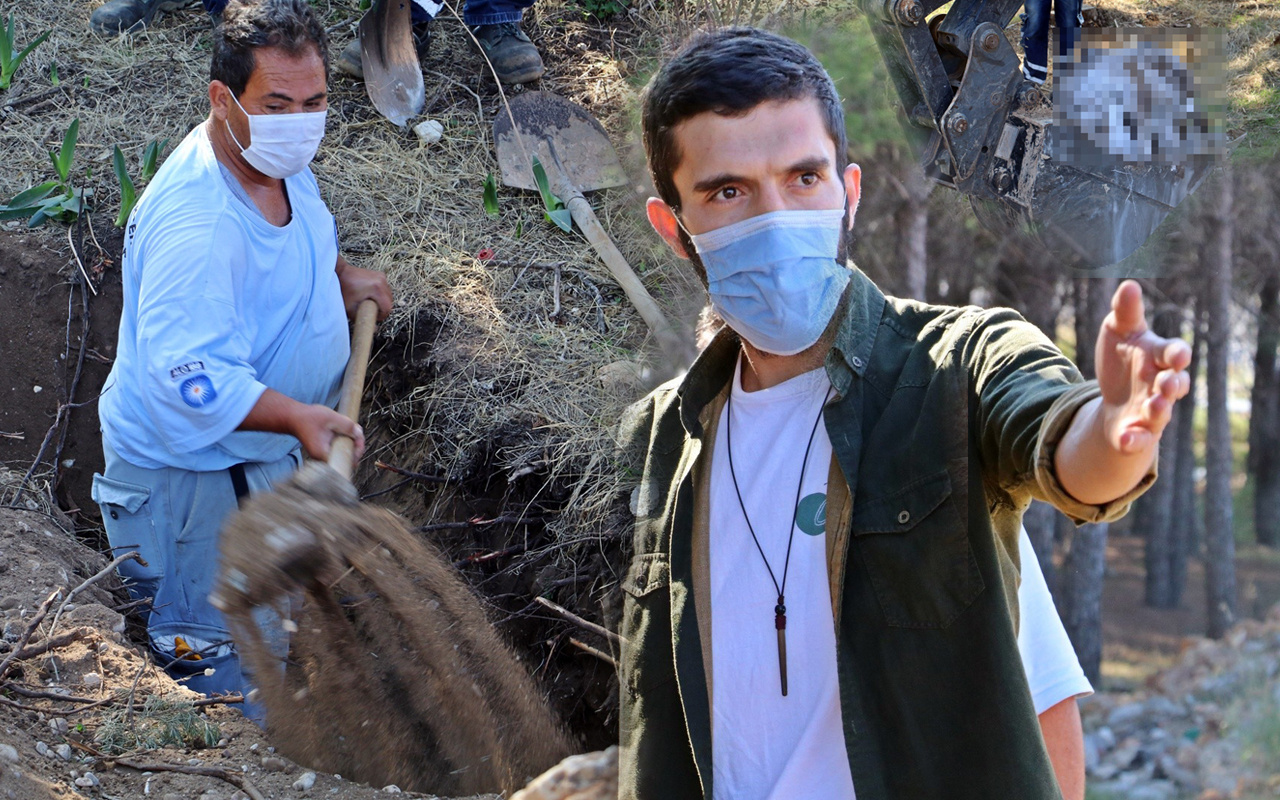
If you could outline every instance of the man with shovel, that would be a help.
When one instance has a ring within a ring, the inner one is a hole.
[[[228,5],[213,40],[209,118],[190,132],[162,166],[129,218],[122,264],[124,295],[117,356],[99,403],[106,465],[92,486],[113,549],[139,551],[147,564],[126,563],[120,570],[134,596],[152,598],[147,633],[160,660],[192,689],[206,693],[246,691],[245,679],[221,618],[206,600],[216,571],[218,536],[223,520],[246,494],[263,490],[298,467],[302,455],[325,459],[335,435],[347,435],[364,445],[360,428],[332,409],[349,352],[346,318],[363,299],[375,299],[383,317],[391,310],[391,294],[383,274],[350,266],[339,253],[335,225],[308,167],[323,137],[326,108],[327,38],[306,0],[237,0]]]
[[[1051,502],[1077,521],[1115,520],[1155,478],[1155,450],[1174,403],[1188,391],[1189,346],[1148,331],[1139,286],[1122,283],[1097,341],[1098,382],[1086,382],[1053,344],[1011,310],[944,307],[887,297],[864,275],[844,263],[860,192],[860,168],[848,162],[842,106],[830,78],[808,50],[780,36],[741,27],[698,35],[652,79],[643,97],[642,126],[648,162],[659,196],[648,204],[649,221],[677,255],[693,261],[725,326],[682,378],[662,386],[630,410],[621,430],[636,467],[634,555],[621,581],[620,797],[811,798],[1014,798],[1032,800],[1084,797],[1079,713],[1070,695],[1038,717],[1017,643],[1018,625],[1035,623],[1018,599],[1020,515],[1034,496]]]

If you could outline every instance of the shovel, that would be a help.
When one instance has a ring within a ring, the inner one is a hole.
[[[413,42],[410,4],[413,0],[375,0],[372,7],[361,20],[358,30],[361,45],[362,65],[367,92],[375,108],[395,125],[404,127],[408,119],[419,114],[425,105],[425,88],[417,53]]]
[[[493,125],[498,160],[504,185],[527,190],[539,190],[531,167],[534,155],[543,164],[552,192],[564,202],[576,222],[654,335],[667,358],[675,365],[685,364],[688,346],[672,327],[625,258],[602,228],[583,192],[624,185],[629,181],[601,124],[579,105],[550,92],[532,91],[521,93],[509,101],[510,115],[500,114]]]

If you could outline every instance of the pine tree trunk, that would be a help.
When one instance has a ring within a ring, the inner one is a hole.
[[[1101,610],[1108,523],[1080,525],[1073,533],[1059,584],[1063,606],[1059,609],[1068,634],[1086,675],[1094,682],[1099,681],[1102,649]],[[1077,363],[1084,375],[1091,378],[1095,375],[1094,349],[1099,328],[1110,308],[1110,301],[1117,284],[1117,280],[1105,278],[1077,278],[1076,283],[1076,317]]]
[[[1228,363],[1230,296],[1234,237],[1232,176],[1229,168],[1220,176],[1217,206],[1214,211],[1207,251],[1207,282],[1206,381],[1207,403],[1205,521],[1205,563],[1208,636],[1220,638],[1235,621],[1237,613],[1237,590],[1235,573],[1231,483],[1232,465],[1231,436],[1228,406]]]
[[[1057,597],[1055,566],[1053,561],[1056,518],[1062,515],[1051,505],[1034,499],[1024,515],[1023,521],[1051,595]]]
[[[906,170],[900,186],[905,205],[897,215],[901,231],[900,250],[905,269],[905,290],[908,297],[919,300],[925,300],[927,296],[928,280],[927,246],[929,211],[928,199],[934,184],[912,158],[905,161]]]
[[[1257,345],[1255,358],[1254,383],[1251,394],[1251,411],[1249,433],[1249,461],[1254,480],[1254,512],[1256,536],[1259,543],[1271,546],[1280,545],[1280,376],[1277,372],[1276,352],[1280,342],[1280,270],[1273,263],[1261,290]]]
[[[1175,420],[1176,457],[1173,471],[1174,497],[1170,552],[1170,608],[1178,607],[1185,589],[1188,558],[1199,550],[1196,528],[1201,517],[1196,512],[1196,488],[1195,477],[1196,459],[1194,447],[1194,420],[1200,377],[1204,340],[1198,307],[1193,313],[1192,356],[1188,371],[1191,386],[1188,395],[1175,406]]]
[[[1172,526],[1174,495],[1174,471],[1177,455],[1177,426],[1171,424],[1164,429],[1159,447],[1160,478],[1134,506],[1135,527],[1140,527],[1144,536],[1145,568],[1145,600],[1147,605],[1159,608],[1173,608],[1176,604],[1172,583],[1172,551],[1173,545]],[[1180,335],[1182,316],[1181,309],[1175,306],[1163,308],[1155,316],[1152,327],[1155,333],[1166,338]]]

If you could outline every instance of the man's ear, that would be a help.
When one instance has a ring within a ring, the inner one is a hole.
[[[861,166],[851,162],[844,170],[843,177],[847,197],[848,209],[848,229],[852,231],[861,192]]]
[[[209,95],[212,117],[221,122],[225,122],[229,114],[229,108],[232,103],[231,92],[228,86],[220,80],[212,80],[209,85]]]
[[[675,255],[686,260],[690,257],[680,237],[680,228],[674,212],[661,198],[652,197],[647,200],[646,209],[648,218],[653,228],[668,245]]]

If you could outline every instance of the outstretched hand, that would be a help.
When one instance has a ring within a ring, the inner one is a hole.
[[[1096,373],[1102,396],[1101,416],[1107,442],[1118,452],[1125,454],[1141,453],[1154,446],[1171,418],[1174,403],[1189,393],[1190,377],[1186,371],[1191,359],[1191,348],[1184,340],[1163,338],[1150,331],[1146,321],[1142,290],[1136,281],[1126,280],[1120,284],[1112,299],[1111,311],[1102,324],[1096,344]]]

